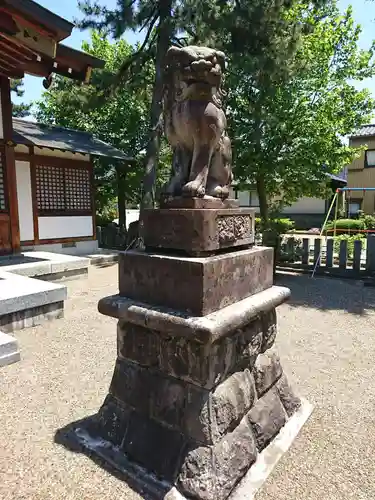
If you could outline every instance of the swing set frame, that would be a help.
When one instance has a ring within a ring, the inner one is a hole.
[[[350,200],[350,192],[363,192],[364,195],[366,191],[375,191],[375,188],[357,188],[345,187],[343,188],[337,188],[334,195],[325,219],[320,232],[319,237],[322,238],[328,221],[334,207],[335,207],[334,218],[333,237],[336,237],[338,231],[350,232],[350,229],[344,230],[338,230],[336,226],[338,217],[338,213],[339,205],[338,200],[340,192],[343,196],[343,206],[345,202],[345,193],[349,192],[349,202]],[[316,270],[321,259],[322,245],[320,249],[319,255],[315,263],[311,278],[313,278],[315,274]],[[362,233],[374,233],[375,230],[362,229],[364,230],[354,230],[355,234]],[[326,231],[325,236],[326,242],[326,246],[328,236]],[[350,219],[350,212],[347,213]]]

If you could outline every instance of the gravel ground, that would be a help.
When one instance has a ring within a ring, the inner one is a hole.
[[[292,289],[293,299],[278,309],[280,331],[277,343],[285,370],[300,392],[316,406],[313,414],[291,449],[278,465],[256,500],[374,500],[375,494],[373,453],[375,448],[374,420],[375,394],[375,341],[372,336],[375,323],[375,289],[361,287],[352,282],[284,275],[279,281]],[[117,264],[102,268],[90,268],[89,279],[68,282],[69,298],[66,304],[65,318],[31,329],[16,332],[22,351],[22,362],[0,369],[0,500],[7,500],[107,500],[138,500],[142,498],[123,482],[108,473],[84,455],[72,452],[54,442],[55,432],[70,423],[94,413],[103,401],[109,385],[115,358],[116,321],[99,314],[96,309],[98,298],[117,292]]]

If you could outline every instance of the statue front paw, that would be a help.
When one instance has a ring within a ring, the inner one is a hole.
[[[227,186],[223,186],[217,185],[207,190],[207,194],[213,197],[218,198],[224,200],[228,198],[229,196],[229,190]]]
[[[205,187],[198,181],[191,181],[189,182],[183,186],[182,191],[183,196],[190,197],[204,197],[205,193]]]

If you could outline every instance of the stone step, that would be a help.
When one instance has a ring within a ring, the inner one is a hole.
[[[20,360],[20,353],[18,348],[18,344],[17,340],[13,337],[7,334],[0,331],[0,367],[8,365],[16,362]]]

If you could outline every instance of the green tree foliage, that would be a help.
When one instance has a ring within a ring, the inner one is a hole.
[[[110,10],[96,1],[86,0],[80,2],[80,6],[85,15],[81,27],[94,27],[107,30],[118,38],[128,29],[146,31],[146,36],[140,50],[125,61],[120,73],[129,77],[140,64],[151,59],[155,62],[155,77],[150,118],[149,141],[146,157],[146,171],[144,183],[146,193],[152,190],[158,158],[158,152],[160,144],[160,128],[158,124],[161,109],[163,60],[169,44],[206,43],[223,48],[235,65],[242,87],[247,85],[254,92],[264,88],[273,91],[275,84],[288,81],[290,66],[302,35],[313,28],[311,23],[304,18],[290,15],[295,9],[312,5],[317,8],[330,3],[330,0],[301,1],[295,0],[254,0],[250,2],[246,0],[182,0],[117,0],[116,8]],[[246,62],[243,71],[239,72],[244,58]],[[264,133],[258,125],[258,135]],[[248,107],[245,117],[249,115]]]
[[[321,196],[326,173],[336,173],[353,160],[356,151],[345,145],[343,138],[367,121],[375,106],[367,90],[357,90],[352,82],[374,76],[373,46],[366,50],[360,50],[357,45],[361,27],[354,24],[351,7],[341,16],[334,1],[322,6],[312,7],[301,2],[294,2],[293,6],[280,12],[280,24],[269,23],[268,49],[264,51],[265,42],[258,47],[249,45],[249,50],[233,43],[233,36],[225,38],[226,28],[217,26],[216,39],[230,55],[230,72],[227,80],[231,135],[236,153],[235,174],[241,185],[251,183],[257,187],[262,218],[267,222],[271,210],[276,210],[293,202],[301,196]],[[253,25],[245,10],[242,18],[241,39],[246,40],[253,36]],[[278,61],[281,51],[281,61],[274,65],[273,59]]]
[[[32,104],[26,104],[22,103],[18,104],[12,103],[12,113],[14,117],[24,117],[29,116]],[[11,91],[17,95],[17,97],[21,97],[24,95],[23,82],[21,79],[11,79],[10,83]]]
[[[37,119],[42,122],[90,132],[100,139],[122,150],[128,156],[136,159],[131,165],[123,165],[121,188],[125,190],[125,197],[129,206],[138,205],[140,198],[140,186],[143,173],[142,163],[148,132],[148,115],[150,104],[151,87],[153,79],[153,66],[145,64],[131,84],[119,86],[116,92],[110,94],[106,92],[113,74],[117,72],[125,60],[131,57],[135,50],[124,39],[111,44],[106,37],[98,32],[91,32],[91,43],[84,43],[82,48],[87,52],[106,61],[105,69],[93,71],[92,85],[82,85],[70,79],[62,77],[55,77],[52,87],[43,94],[43,99],[37,103]],[[111,159],[97,159],[95,167],[97,210],[101,214],[118,192],[118,184],[119,162]]]

